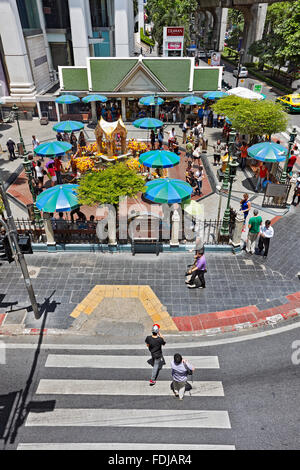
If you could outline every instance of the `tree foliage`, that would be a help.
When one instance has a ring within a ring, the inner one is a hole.
[[[150,20],[154,23],[152,34],[153,37],[160,47],[162,47],[163,39],[163,28],[167,26],[180,26],[185,28],[185,40],[187,44],[190,40],[190,21],[191,15],[197,10],[197,0],[147,0],[147,10]]]
[[[268,8],[264,32],[262,40],[254,42],[249,49],[249,53],[254,56],[259,58],[262,64],[264,62],[274,66],[283,66],[287,60],[291,64],[300,65],[300,0],[299,0],[271,4]]]
[[[129,168],[123,163],[117,163],[100,172],[91,171],[87,173],[80,179],[78,191],[78,200],[80,205],[86,205],[93,206],[99,204],[106,204],[119,205],[119,196],[135,197],[138,192],[145,192],[145,180],[133,170]]]
[[[256,135],[271,135],[275,133],[282,132],[286,130],[288,122],[288,115],[283,109],[280,103],[275,103],[271,101],[255,101],[231,96],[219,100],[217,103],[212,106],[213,110],[220,114],[225,114],[231,122],[233,127],[241,134],[247,134],[252,137]]]

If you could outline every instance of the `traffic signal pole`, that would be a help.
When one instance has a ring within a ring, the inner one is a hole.
[[[30,301],[34,314],[35,320],[40,318],[39,308],[37,303],[32,285],[27,266],[25,258],[19,247],[17,233],[17,229],[11,211],[9,203],[4,186],[1,174],[0,175],[0,193],[7,216],[7,223],[8,233],[7,233],[10,243],[10,245],[14,247],[13,251],[16,259],[18,260],[22,273],[23,277]],[[5,224],[2,225],[5,227]]]

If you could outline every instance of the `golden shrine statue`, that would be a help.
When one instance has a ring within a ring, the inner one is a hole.
[[[127,135],[127,131],[121,117],[117,121],[113,122],[107,122],[101,117],[100,122],[99,120],[95,129],[95,135],[97,143],[98,153],[101,153],[108,157],[112,157],[117,155],[117,142],[119,138],[121,148],[121,155],[127,154],[126,139]]]

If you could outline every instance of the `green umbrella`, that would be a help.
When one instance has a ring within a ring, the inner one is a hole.
[[[173,152],[162,150],[154,150],[142,154],[139,158],[139,163],[147,167],[158,168],[168,168],[173,167],[178,164],[179,164],[180,160],[179,156]]]
[[[63,95],[59,97],[55,100],[55,101],[60,104],[72,104],[80,101],[80,98],[74,95]]]
[[[161,178],[162,179],[153,180],[149,182],[145,185],[147,189],[145,194],[145,198],[151,201],[159,203],[169,203],[167,204],[178,203],[190,199],[193,189],[189,184],[179,179]]]
[[[76,190],[80,185],[74,184],[61,184],[50,188],[44,191],[37,197],[36,202],[37,209],[47,212],[63,212],[70,211],[78,207],[78,199]]]
[[[76,121],[68,120],[67,121],[63,121],[53,126],[53,130],[57,132],[73,132],[78,131],[84,128],[84,124],[80,122]]]

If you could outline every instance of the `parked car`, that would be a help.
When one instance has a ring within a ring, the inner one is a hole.
[[[197,54],[200,59],[205,59],[206,57],[206,52],[203,50],[199,50],[198,53],[199,54]]]
[[[280,102],[287,110],[288,112],[293,113],[299,113],[300,111],[300,94],[288,94],[290,95],[285,95],[277,98],[275,102]]]
[[[246,67],[244,66],[242,66],[240,67],[239,78],[247,78],[248,76],[248,71]],[[236,77],[238,76],[238,69],[234,69],[233,72],[233,76]]]

